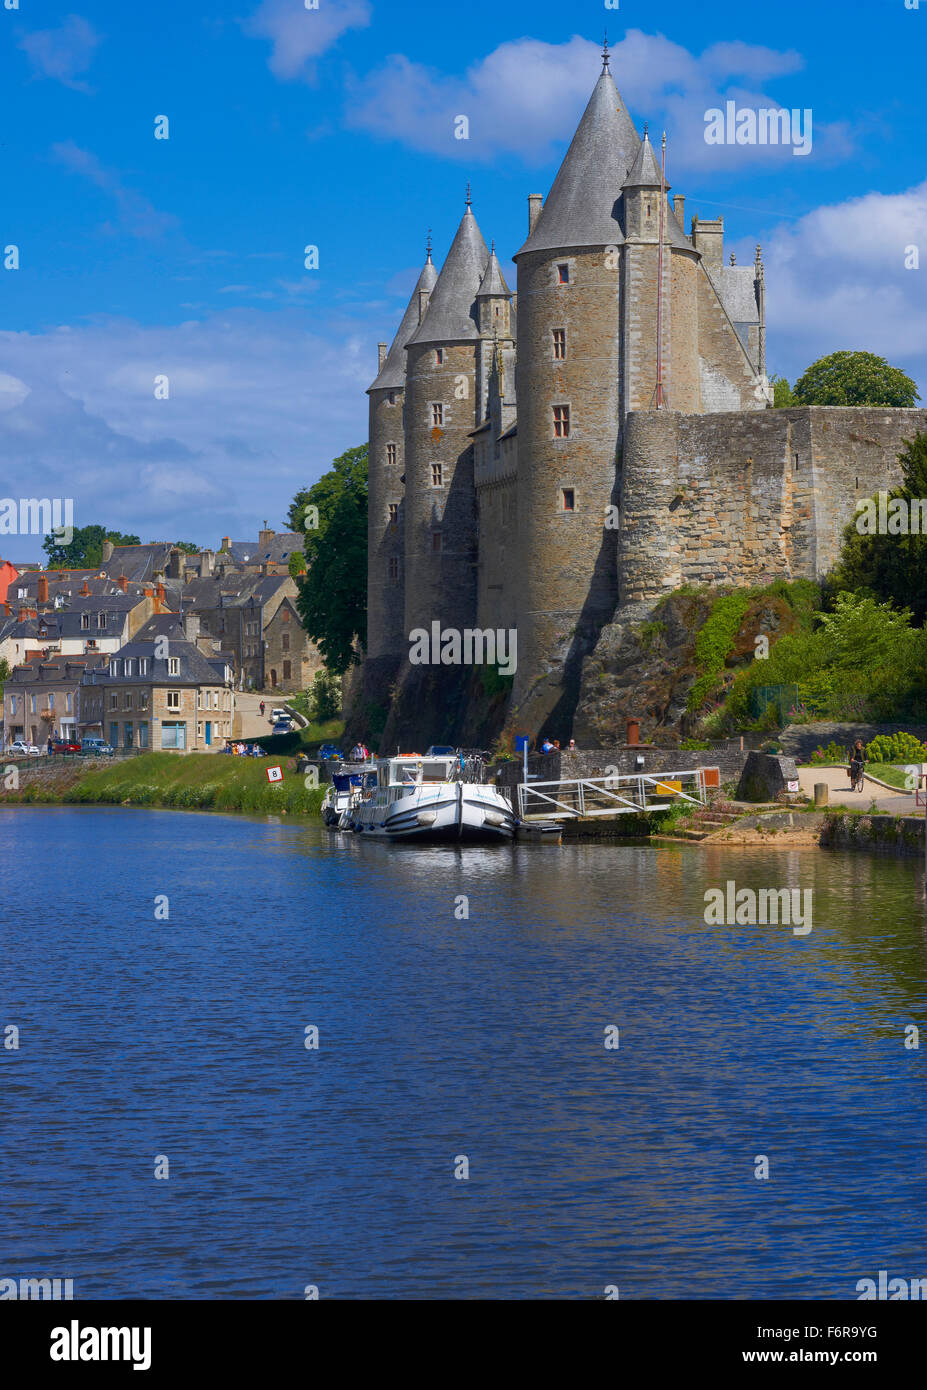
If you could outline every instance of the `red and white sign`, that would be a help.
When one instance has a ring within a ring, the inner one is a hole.
[[[282,783],[283,779],[283,774],[282,767],[278,765],[272,766],[266,768],[266,774],[267,778],[270,783]]]

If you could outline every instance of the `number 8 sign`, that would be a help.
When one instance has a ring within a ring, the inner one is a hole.
[[[283,779],[282,767],[278,766],[271,766],[266,768],[266,774],[267,778],[270,783],[282,783]]]

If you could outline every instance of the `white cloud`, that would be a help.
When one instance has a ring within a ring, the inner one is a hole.
[[[55,79],[76,90],[88,91],[86,84],[75,80],[76,75],[88,69],[100,39],[86,19],[70,14],[58,28],[38,31],[27,34],[20,40],[19,47],[25,51],[37,73]]]
[[[546,163],[573,134],[602,64],[598,45],[577,36],[558,46],[529,38],[503,43],[460,76],[449,76],[399,55],[390,55],[379,69],[353,82],[346,121],[385,139],[396,140],[414,148],[474,163],[513,153],[528,163]],[[756,85],[797,71],[802,65],[801,55],[738,42],[713,45],[698,57],[663,36],[631,29],[611,53],[610,69],[633,118],[667,126],[671,167],[715,169],[796,159],[789,148],[749,146],[708,146],[705,142],[705,112],[730,97],[749,107],[774,107],[781,104]],[[846,154],[849,130],[841,126],[839,138],[819,123],[815,128],[815,156],[832,158]],[[468,116],[469,140],[455,138],[455,117]]]
[[[348,30],[366,27],[371,22],[372,10],[368,0],[319,0],[318,8],[309,10],[297,0],[263,0],[257,11],[243,24],[244,30],[249,35],[269,39],[273,45],[268,65],[275,76],[283,80],[314,77],[313,63]]]
[[[319,328],[308,334],[304,313],[239,309],[171,326],[144,327],[132,321],[104,319],[85,326],[66,326],[37,334],[0,332],[0,453],[7,473],[27,494],[74,497],[76,525],[99,522],[149,538],[182,538],[215,545],[223,534],[251,535],[264,515],[282,524],[293,493],[328,469],[333,457],[366,438],[366,389],[376,372],[375,333],[360,335],[356,322],[335,338]],[[155,400],[155,376],[169,377],[170,399]],[[14,559],[39,558],[39,541],[20,546]]]
[[[117,212],[117,225],[103,224],[103,230],[110,232],[118,230],[142,239],[157,238],[180,225],[174,215],[158,211],[147,198],[122,183],[118,174],[106,168],[93,153],[69,140],[52,145],[52,155],[73,172],[85,178],[113,198]]]
[[[794,376],[823,354],[846,348],[872,351],[907,371],[918,382],[922,397],[927,401],[927,341],[923,327],[927,314],[927,181],[898,194],[869,193],[839,204],[820,207],[791,224],[777,226],[765,250],[770,368]],[[906,249],[918,247],[921,269],[905,269]]]

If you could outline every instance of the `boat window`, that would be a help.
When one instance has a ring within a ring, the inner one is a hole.
[[[423,772],[422,776],[424,781],[446,781],[448,776],[447,764],[443,762],[428,762],[423,765]]]

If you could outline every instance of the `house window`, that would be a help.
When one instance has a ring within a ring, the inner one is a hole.
[[[442,550],[442,536],[440,532],[432,532],[432,553],[440,553]]]
[[[289,622],[291,619],[291,614],[289,608],[285,607],[282,612],[282,622]]]
[[[178,657],[168,657],[168,676],[179,676],[180,672],[180,661]]]
[[[557,265],[558,281],[563,284],[569,283],[570,277],[569,265],[566,263],[562,263]]]
[[[283,651],[289,651],[289,633],[284,633],[281,638],[282,648]]]
[[[445,349],[441,348],[437,348],[435,353],[436,365],[440,366],[444,364],[445,360]]]
[[[443,403],[432,403],[431,407],[432,415],[432,427],[442,427],[444,423],[443,407]]]
[[[168,691],[166,694],[166,708],[170,711],[179,711],[181,708],[181,691]]]
[[[566,332],[564,328],[552,329],[553,349],[553,356],[555,360],[564,360],[566,356]]]
[[[97,626],[101,629],[105,629],[107,624],[106,623],[106,615],[105,611],[98,614],[98,621]]]
[[[172,722],[162,721],[161,746],[165,749],[186,749],[186,725],[182,722]]]
[[[391,583],[398,583],[399,577],[399,559],[395,556],[391,556],[388,562],[388,578]]]
[[[438,487],[442,486],[442,466],[441,462],[431,463],[431,486]]]
[[[48,697],[48,705],[49,709],[54,710],[55,706],[55,696],[54,692],[49,692]]]
[[[66,711],[68,714],[72,713],[72,697],[71,693],[67,693],[65,699],[66,697]]]
[[[575,493],[573,488],[563,488],[561,491],[561,510],[572,513],[575,509]]]
[[[115,722],[111,722],[109,726],[109,743],[114,749],[118,748],[119,742],[119,725]]]
[[[398,504],[392,503],[388,507],[389,525],[395,527],[398,523]]]
[[[139,658],[139,676],[146,676],[148,672],[148,658]]]
[[[139,698],[139,708],[142,710],[147,710],[149,702],[149,695],[147,691],[141,691]]]
[[[11,715],[15,716],[17,712],[17,696],[13,694],[10,698],[10,703]]]
[[[388,443],[386,447],[386,460],[388,465],[395,465],[397,461],[397,452],[395,443]]]
[[[111,663],[111,674],[114,676],[119,676],[121,669],[121,662],[114,659]]]
[[[147,749],[149,746],[149,726],[147,721],[140,721],[138,725],[138,747],[141,749]]]
[[[36,697],[33,693],[30,698],[30,712],[34,714],[36,711]]]
[[[118,692],[110,692],[110,700],[109,707],[110,711],[115,711],[118,706]]]
[[[87,630],[90,626],[90,613],[81,613],[81,630]]]
[[[126,722],[124,725],[124,748],[131,749],[134,745],[134,731],[132,722]]]
[[[130,677],[133,675],[134,667],[134,659],[127,658],[125,661],[125,673],[126,677]]]
[[[283,680],[291,680],[291,662],[288,660],[284,660],[283,665]]]
[[[569,405],[554,405],[553,411],[554,437],[563,438],[569,437],[570,433],[570,409]]]
[[[124,694],[124,710],[130,710],[133,708],[133,697],[132,692],[126,691]]]

